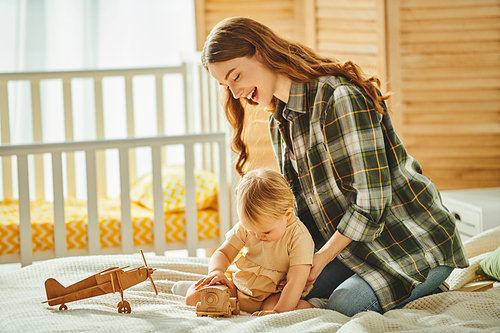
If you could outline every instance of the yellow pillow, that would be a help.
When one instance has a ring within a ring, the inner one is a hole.
[[[185,211],[185,177],[184,166],[169,166],[162,168],[162,187],[164,203],[164,208],[165,212],[173,213]],[[195,169],[196,205],[198,210],[210,208],[217,208],[217,194],[218,180],[214,174],[205,170]],[[153,209],[153,194],[152,173],[148,173],[140,178],[131,189],[131,200],[140,204],[150,209]]]

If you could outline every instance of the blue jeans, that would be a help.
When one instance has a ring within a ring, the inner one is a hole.
[[[328,298],[327,307],[350,317],[360,312],[367,311],[383,312],[375,293],[371,287],[361,278],[343,264],[336,258],[325,267],[318,277],[311,292],[307,295],[306,300],[314,297],[319,298]],[[408,298],[397,304],[396,309],[401,308],[408,303],[418,298],[439,292],[439,287],[449,275],[453,269],[452,267],[443,266],[439,266],[431,269],[425,282],[416,286]]]

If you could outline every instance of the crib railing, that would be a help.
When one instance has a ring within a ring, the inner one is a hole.
[[[41,82],[57,79],[62,82],[62,99],[64,123],[64,141],[70,141],[75,140],[74,134],[75,122],[73,118],[73,105],[74,79],[90,79],[94,86],[87,102],[93,100],[95,116],[95,139],[105,139],[104,113],[103,78],[120,77],[124,79],[124,87],[126,122],[126,137],[136,137],[136,130],[134,124],[135,111],[134,106],[134,89],[133,78],[137,76],[153,76],[155,83],[155,92],[157,135],[168,135],[165,129],[164,106],[168,103],[168,99],[164,95],[164,88],[163,77],[171,75],[181,75],[184,106],[179,112],[184,114],[185,124],[184,133],[189,134],[203,132],[228,132],[227,126],[223,122],[219,112],[217,84],[198,63],[183,63],[177,66],[154,68],[144,68],[40,72],[0,73],[0,144],[8,144],[12,142],[9,95],[9,82],[24,81],[29,83],[31,101],[32,131],[33,143],[43,142]],[[34,156],[35,187],[35,197],[42,200],[45,196],[44,185],[44,164],[41,156]],[[13,198],[13,190],[11,177],[12,167],[9,157],[2,159],[3,198]],[[68,194],[74,196],[76,191],[75,178],[75,156],[69,152],[66,156],[67,188]],[[98,190],[101,195],[106,195],[106,181],[104,169],[106,164],[104,153],[99,152],[96,157],[98,162],[96,167],[101,170],[98,174],[100,186]],[[204,151],[204,167],[211,170],[212,158],[212,153],[209,146],[205,144]],[[130,151],[130,169],[132,180],[136,177],[135,151]],[[200,126],[194,124],[196,118]],[[22,96],[27,100],[30,96]]]
[[[93,255],[103,253],[100,244],[100,234],[98,218],[97,192],[97,170],[98,164],[97,153],[109,149],[119,149],[119,163],[121,198],[121,253],[133,253],[139,251],[134,247],[130,200],[130,151],[138,147],[151,147],[154,205],[154,240],[151,248],[141,248],[146,251],[151,250],[162,255],[166,250],[187,249],[190,255],[196,255],[196,248],[207,246],[198,242],[194,171],[195,154],[194,145],[199,144],[213,143],[218,150],[217,171],[219,184],[218,193],[218,203],[220,238],[211,247],[221,244],[224,236],[230,227],[230,209],[228,187],[231,171],[226,169],[226,159],[227,145],[224,133],[209,133],[177,136],[160,136],[148,138],[140,138],[53,143],[38,143],[26,145],[0,145],[0,154],[1,158],[17,156],[20,220],[20,257],[17,261],[0,258],[1,262],[20,262],[24,265],[28,265],[34,260],[49,259],[45,257],[36,257],[37,253],[32,251],[28,163],[28,155],[50,154],[52,158],[52,167],[54,202],[54,250],[53,257],[63,257],[67,255],[66,232],[64,210],[63,177],[63,166],[62,155],[81,151],[85,152],[87,184],[88,222],[87,229],[88,241],[87,246],[88,254]],[[186,209],[185,213],[186,225],[186,239],[184,243],[167,244],[165,237],[165,222],[162,188],[161,159],[162,147],[169,145],[184,145],[185,191]]]

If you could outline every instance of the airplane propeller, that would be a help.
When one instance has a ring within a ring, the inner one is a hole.
[[[142,250],[140,250],[140,252],[142,256],[144,263],[145,266],[148,272],[148,276],[155,292],[156,294],[157,296],[158,294],[158,293],[155,285],[151,276],[150,270],[154,270],[152,269],[150,269],[147,265],[145,257]]]

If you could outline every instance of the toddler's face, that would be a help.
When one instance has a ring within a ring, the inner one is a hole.
[[[241,222],[249,234],[257,238],[262,241],[267,242],[279,240],[284,234],[286,229],[287,223],[287,216],[283,216],[279,218],[270,218],[263,221],[258,221],[263,225],[267,227],[260,228],[252,224]]]

